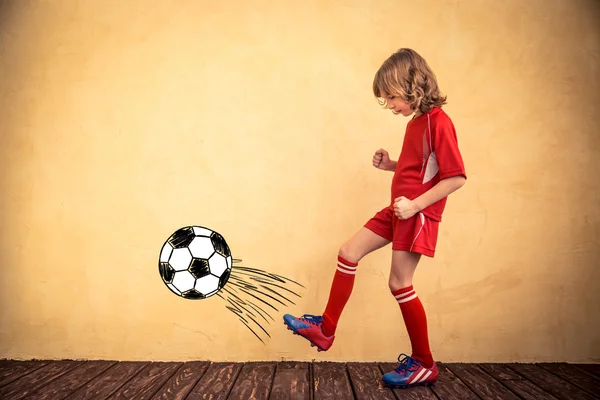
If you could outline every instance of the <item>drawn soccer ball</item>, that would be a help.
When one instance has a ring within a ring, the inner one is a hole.
[[[159,260],[159,271],[163,281],[173,293],[186,299],[205,299],[215,294],[224,287],[229,278],[232,265],[232,259],[230,250],[224,238],[218,233],[206,228],[197,226],[187,226],[179,229],[170,236],[162,247]]]

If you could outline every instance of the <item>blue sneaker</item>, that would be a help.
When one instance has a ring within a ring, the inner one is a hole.
[[[283,318],[284,320],[284,324],[287,325],[288,329],[294,331],[292,332],[305,338],[311,342],[311,346],[316,346],[319,351],[326,351],[332,346],[335,335],[328,337],[324,335],[321,328],[323,319],[322,316],[318,316],[306,314],[299,318],[297,318],[289,314],[285,314]]]
[[[431,368],[426,368],[417,360],[405,354],[401,354],[398,358],[400,365],[390,372],[383,375],[382,379],[385,384],[392,387],[408,388],[409,387],[423,385],[433,385],[437,381],[439,372],[436,363],[434,362]]]

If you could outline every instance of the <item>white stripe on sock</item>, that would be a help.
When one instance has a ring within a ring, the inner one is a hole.
[[[414,292],[416,291],[412,290],[410,291],[396,295],[395,297],[396,299],[400,299],[404,297],[406,297],[410,295],[416,293]]]
[[[354,275],[356,274],[356,271],[352,271],[346,270],[342,268],[338,267],[337,270],[344,273]]]
[[[343,263],[339,261],[338,262],[338,266],[351,270],[356,270],[357,266],[350,266]]]
[[[398,303],[402,303],[410,301],[418,297],[416,293],[413,293],[413,295],[409,297],[401,299],[398,300]]]

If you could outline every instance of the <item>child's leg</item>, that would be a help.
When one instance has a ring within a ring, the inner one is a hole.
[[[392,257],[392,264],[389,281],[389,287],[392,293],[399,304],[410,339],[412,347],[412,357],[420,361],[425,368],[430,368],[433,364],[433,360],[430,349],[429,344],[427,322],[425,311],[421,302],[413,288],[413,276],[421,256],[421,254],[412,252],[394,250]]]
[[[390,241],[378,235],[363,226],[358,233],[340,247],[338,255],[338,262],[331,287],[329,299],[323,315],[323,319],[322,330],[324,335],[329,336],[334,335],[342,312],[352,292],[356,272],[359,261],[368,254],[387,245]]]
[[[332,284],[329,299],[323,316],[304,314],[301,318],[288,314],[284,314],[284,322],[290,330],[310,341],[312,346],[317,346],[320,351],[327,351],[331,346],[335,338],[334,334],[341,314],[348,300],[354,285],[354,279],[359,261],[366,255],[390,243],[393,238],[393,211],[389,206],[377,213],[348,241],[339,249],[337,267]]]

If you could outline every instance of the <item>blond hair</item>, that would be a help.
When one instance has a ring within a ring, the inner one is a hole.
[[[375,75],[373,83],[373,92],[382,106],[388,106],[384,95],[399,96],[408,103],[413,111],[419,110],[423,113],[428,113],[433,107],[440,107],[446,103],[447,97],[440,92],[435,75],[425,60],[414,50],[406,48],[401,48],[387,59],[383,63]]]

